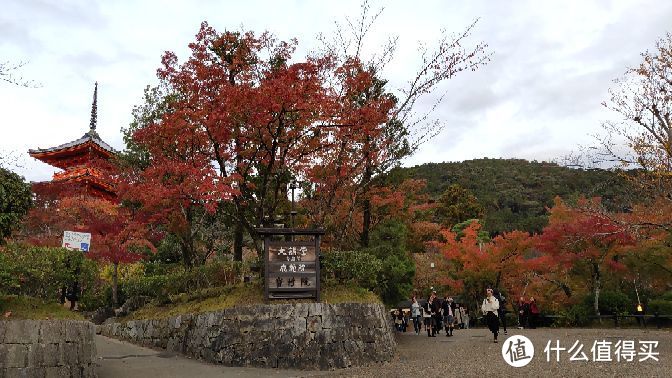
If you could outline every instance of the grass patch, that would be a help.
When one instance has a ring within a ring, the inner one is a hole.
[[[170,297],[171,303],[163,305],[151,303],[139,309],[128,316],[120,319],[120,321],[146,319],[157,319],[175,316],[190,313],[200,313],[220,310],[233,307],[237,305],[245,305],[263,303],[263,290],[261,286],[249,284],[239,285],[201,290],[193,294],[182,294]]]
[[[373,303],[382,304],[381,299],[374,293],[366,289],[360,287],[354,286],[340,285],[342,286],[325,287],[322,291],[322,302],[334,304],[345,303]]]
[[[260,284],[241,284],[230,286],[205,289],[191,294],[181,294],[169,297],[171,303],[162,305],[153,303],[144,306],[126,317],[118,319],[119,321],[166,318],[184,314],[216,311],[239,306],[251,305],[264,303],[263,288]],[[321,302],[334,304],[343,303],[382,303],[379,297],[366,289],[352,286],[336,286],[323,288],[321,298]],[[295,299],[291,300],[272,300],[271,304],[294,303],[313,303],[311,299]]]
[[[71,311],[67,308],[57,303],[46,303],[40,299],[22,296],[0,296],[0,320],[18,320],[25,319],[38,320],[61,319],[84,320],[83,316],[76,312]],[[4,314],[11,311],[11,316],[5,318]]]

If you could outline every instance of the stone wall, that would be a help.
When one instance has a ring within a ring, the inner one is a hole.
[[[375,304],[288,304],[243,306],[214,312],[180,316],[155,320],[138,320],[98,326],[103,335],[122,339],[141,345],[166,349],[210,362],[233,366],[250,366],[276,368],[319,369],[324,370],[364,365],[391,360],[397,345],[384,306]]]
[[[94,336],[95,327],[91,322],[63,320],[13,320],[11,321],[0,321],[0,377],[96,377],[96,372],[94,362],[96,355]]]

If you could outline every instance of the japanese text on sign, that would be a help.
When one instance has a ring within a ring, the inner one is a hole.
[[[62,245],[62,247],[67,248],[73,250],[79,250],[84,252],[88,252],[90,247],[91,238],[91,234],[87,233],[68,231],[64,231],[64,235]]]

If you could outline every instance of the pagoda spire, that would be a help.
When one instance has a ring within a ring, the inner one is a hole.
[[[97,91],[98,85],[97,80],[95,83],[91,113],[90,126],[90,131],[95,131],[97,124]]]

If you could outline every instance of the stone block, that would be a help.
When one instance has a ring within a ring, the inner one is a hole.
[[[65,324],[65,335],[64,342],[79,342],[84,336],[83,328],[84,328],[82,323],[74,321],[67,321]]]
[[[20,368],[8,368],[3,371],[0,371],[2,378],[30,378],[42,376],[40,373],[40,369],[38,369],[31,367],[24,367]]]
[[[134,324],[134,330],[135,334],[133,339],[139,342],[140,342],[144,339],[145,335],[145,330],[146,322],[144,321],[135,321]]]
[[[39,329],[39,339],[38,337],[40,343],[57,343],[62,341],[65,337],[65,322],[48,322],[44,321],[46,322],[41,322]]]
[[[4,340],[7,328],[9,327],[9,321],[6,321],[0,320],[0,344],[4,343]]]
[[[125,332],[124,330],[125,337],[129,339],[134,341],[138,339],[138,330],[136,325],[137,321],[130,321],[125,324]]]
[[[316,332],[322,329],[322,317],[320,316],[308,316],[306,320],[307,325],[306,327],[308,331],[312,332]]]
[[[82,364],[86,364],[96,360],[97,355],[95,342],[91,340],[87,340],[76,344],[78,353],[79,363]]]
[[[47,344],[40,343],[38,344],[31,344],[29,348],[29,366],[38,367],[42,367],[55,366],[59,365],[60,360],[59,355],[58,344],[51,343]]]
[[[80,347],[78,343],[62,343],[61,348],[62,357],[64,365],[74,366],[78,364],[80,359],[79,357]]]
[[[310,304],[304,303],[300,303],[295,305],[294,310],[294,316],[296,317],[300,317],[304,318],[308,316],[309,316],[309,314]]]
[[[5,361],[5,368],[22,368],[27,367],[29,362],[28,357],[29,347],[24,344],[6,344],[7,350]]]
[[[311,304],[307,304],[308,310],[308,314],[305,316],[321,316],[322,312],[323,304],[319,303],[309,303]]]
[[[0,372],[5,365],[6,365],[8,356],[8,349],[6,344],[0,343]]]
[[[279,328],[278,323],[276,319],[266,318],[261,318],[263,319],[258,319],[254,324],[255,329],[259,332],[276,332]]]
[[[97,376],[96,365],[94,364],[91,364],[87,365],[82,365],[78,367],[78,371],[76,372],[72,371],[72,377],[91,378],[96,378]]]
[[[76,373],[78,369],[74,368],[74,369],[69,366],[60,366],[56,367],[48,367],[44,368],[44,378],[59,378],[74,377],[79,376],[71,373]]]
[[[39,332],[40,326],[39,321],[27,320],[18,320],[16,321],[6,322],[6,329],[4,337],[4,343],[11,344],[24,344],[37,343],[39,339]]]
[[[287,319],[290,318],[293,313],[293,306],[290,304],[278,304],[280,305],[275,305],[271,307],[269,312],[269,316],[273,318]]]
[[[181,327],[182,321],[182,316],[178,316],[180,315],[177,316],[169,319],[169,321],[170,327],[174,329],[178,329]]]

